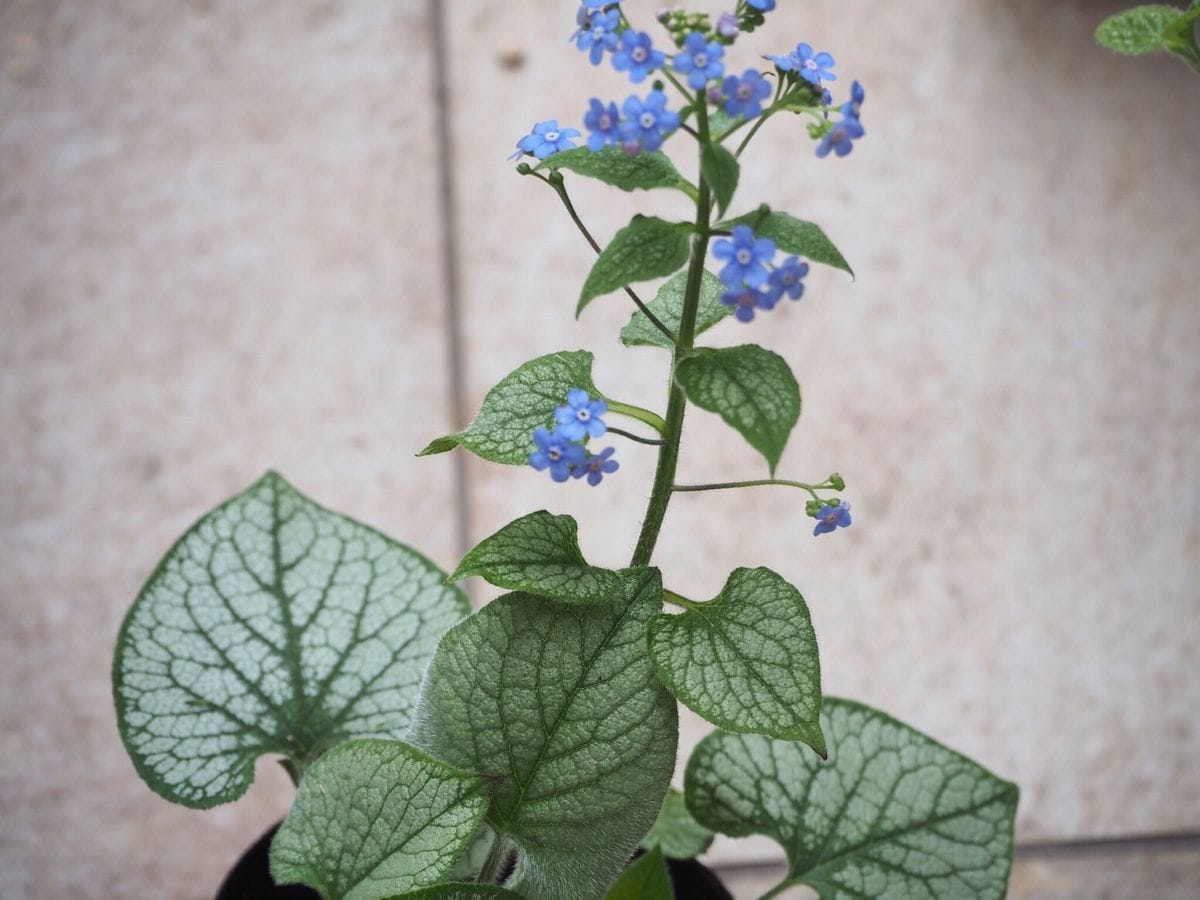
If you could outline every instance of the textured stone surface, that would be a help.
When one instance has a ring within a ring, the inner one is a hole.
[[[2,609],[0,787],[5,897],[208,897],[237,854],[288,806],[287,779],[274,763],[260,765],[260,781],[242,802],[204,814],[171,807],[140,783],[116,735],[108,675],[113,641],[125,608],[172,540],[203,512],[275,467],[318,500],[419,546],[445,566],[455,561],[452,470],[411,461],[427,434],[447,430],[438,231],[437,195],[422,171],[434,163],[431,42],[424,8],[409,4],[82,4],[18,2],[0,5],[0,344],[4,439],[0,444]]]
[[[1199,315],[1194,260],[1200,203],[1200,82],[1173,60],[1113,58],[1090,44],[1093,25],[1120,2],[886,3],[815,1],[783,5],[750,48],[777,50],[803,38],[836,52],[839,72],[867,83],[867,139],[849,159],[817,162],[796,126],[772,122],[751,154],[740,204],[765,199],[822,223],[861,275],[814,274],[805,300],[753,331],[722,324],[713,342],[761,341],[793,361],[806,401],[780,474],[820,478],[836,466],[849,478],[857,525],[833,537],[811,540],[798,496],[765,492],[677,497],[658,558],[675,590],[712,597],[734,566],[770,565],[802,588],[814,616],[827,691],[860,698],[920,727],[1022,785],[1019,839],[1200,828],[1197,646],[1200,641]],[[454,564],[454,461],[410,459],[426,439],[462,426],[445,415],[445,293],[441,282],[430,22],[427,3],[112,3],[105,6],[13,0],[0,6],[0,667],[0,851],[7,897],[206,897],[236,854],[287,807],[287,779],[269,762],[243,802],[202,814],[171,808],[140,785],[116,737],[108,683],[111,643],[127,603],[172,540],[202,512],[276,466],[307,494]],[[570,316],[591,255],[544,186],[514,176],[502,160],[525,127],[552,114],[574,124],[590,96],[624,97],[628,83],[607,68],[593,69],[564,40],[571,26],[566,0],[445,2],[448,23],[464,307],[467,407],[523,360],[555,349],[595,348],[597,385],[629,400],[663,394],[662,352],[621,349],[614,336],[630,312],[620,294],[595,300],[579,324]],[[471,463],[474,539],[537,507],[576,515],[589,561],[616,566],[628,560],[654,460],[651,448],[621,446],[622,471],[594,492],[528,471]],[[690,415],[682,480],[762,474],[762,460],[710,413]],[[640,207],[684,215],[682,201],[578,189],[580,211],[603,239]],[[770,843],[717,846],[717,860],[774,855]],[[692,741],[708,728],[684,711]],[[656,3],[626,0],[643,19]]]
[[[745,329],[730,321],[704,337],[719,345],[758,340],[791,360],[805,396],[804,413],[779,467],[781,476],[818,480],[836,467],[847,477],[857,524],[815,541],[799,495],[766,491],[682,496],[674,499],[657,556],[670,586],[688,596],[713,596],[733,566],[769,565],[798,585],[807,598],[819,638],[825,690],[878,705],[1020,784],[1019,837],[1118,834],[1200,827],[1199,682],[1193,650],[1200,638],[1200,503],[1195,436],[1200,425],[1200,321],[1194,261],[1200,206],[1200,81],[1170,58],[1115,58],[1091,44],[1093,26],[1119,3],[872,4],[828,1],[782,5],[737,59],[804,39],[836,53],[841,91],[854,76],[867,84],[866,139],[848,159],[817,161],[799,124],[771,122],[749,153],[735,212],[764,200],[821,223],[860,273],[857,283],[829,270],[814,273],[805,300]],[[624,78],[564,45],[562,3],[540,0],[519,20],[498,0],[449,7],[462,245],[474,248],[463,273],[470,403],[524,358],[582,345],[596,351],[595,383],[619,398],[663,403],[663,353],[650,349],[626,351],[607,337],[628,319],[630,303],[619,294],[597,299],[576,324],[570,316],[591,255],[545,186],[513,175],[501,159],[526,127],[545,117],[576,125],[589,96],[623,98],[630,90]],[[622,471],[596,491],[555,485],[535,473],[473,464],[474,534],[485,536],[509,518],[543,506],[577,515],[588,560],[610,566],[627,560],[653,470],[653,451],[621,443]],[[714,415],[689,413],[680,481],[765,476],[762,460]],[[577,207],[602,241],[638,209],[666,216],[687,212],[671,195],[625,195],[575,179]],[[768,844],[716,845],[715,858],[775,853]],[[632,0],[622,7],[644,22],[657,4]],[[694,742],[708,727],[687,713],[682,726]]]

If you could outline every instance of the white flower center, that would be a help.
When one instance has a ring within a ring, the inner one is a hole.
[[[752,95],[752,89],[750,85],[746,84],[740,84],[736,91],[738,98],[744,101],[751,99]]]
[[[605,131],[610,130],[612,123],[611,117],[607,114],[603,114],[599,117],[598,122],[599,130]]]
[[[631,57],[635,62],[640,63],[644,62],[647,58],[648,52],[644,47],[639,46],[633,49],[631,53]]]
[[[738,250],[735,257],[738,263],[744,266],[749,264],[752,260],[752,254],[750,250],[743,247],[742,249]]]
[[[605,29],[601,26],[597,25],[593,30],[592,35],[595,40],[599,41],[604,37],[605,33]]]
[[[577,420],[581,422],[587,422],[590,418],[590,414],[589,410],[585,409],[580,409],[576,411]]]
[[[642,128],[648,130],[653,128],[656,124],[656,116],[650,112],[643,112],[639,118],[639,123]]]
[[[545,133],[544,137],[546,141],[551,143],[555,143],[559,140],[560,136],[558,131],[551,130]]]
[[[546,455],[552,462],[556,462],[560,460],[562,456],[562,452],[556,447],[552,447],[546,451]]]
[[[704,53],[697,53],[693,59],[694,65],[698,68],[702,69],[707,67],[709,61],[707,55]]]

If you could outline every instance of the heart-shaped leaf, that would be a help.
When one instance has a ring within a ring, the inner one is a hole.
[[[395,737],[407,729],[422,673],[442,633],[470,611],[464,594],[443,584],[444,574],[425,557],[368,527],[317,506],[273,473],[205,516],[182,537],[158,566],[126,617],[117,642],[112,673],[120,734],[141,777],[166,799],[201,809],[238,798],[252,782],[255,758],[264,753],[281,753],[301,770],[336,743],[354,737]]]
[[[711,844],[714,836],[713,832],[699,824],[687,810],[682,792],[672,787],[668,792],[658,818],[648,834],[642,840],[640,846],[647,850],[660,849],[664,856],[676,859],[690,859],[706,851]]]
[[[701,408],[717,413],[765,457],[773,474],[792,430],[799,418],[801,403],[799,387],[786,361],[778,355],[754,344],[722,349],[700,348],[677,363],[675,376],[690,401]]]
[[[650,310],[673,334],[677,335],[682,316],[687,279],[687,272],[679,272],[664,283],[653,300],[647,305]],[[717,277],[706,270],[702,276],[695,329],[695,334],[699,335],[733,313],[733,307],[721,304],[720,299],[725,289]],[[630,320],[620,333],[620,339],[627,346],[657,346],[673,350],[672,342],[639,310],[634,312]]]
[[[798,219],[786,213],[772,212],[765,208],[721,223],[716,227],[723,230],[730,230],[739,225],[749,225],[759,238],[769,238],[775,241],[778,248],[786,253],[799,255],[811,261],[840,269],[853,276],[853,272],[846,260],[820,227],[814,223]]]
[[[595,262],[584,284],[576,312],[577,316],[593,298],[610,293],[631,284],[673,274],[687,262],[689,254],[689,237],[693,226],[639,215],[617,233]]]
[[[563,351],[536,358],[524,364],[504,378],[489,391],[478,414],[472,423],[461,432],[436,439],[417,455],[423,456],[446,452],[459,445],[483,459],[498,463],[524,465],[534,448],[532,433],[537,427],[553,427],[556,407],[564,404],[571,388],[580,388],[597,397],[601,395],[592,381],[593,354],[585,351]]]
[[[766,734],[778,738],[804,741],[824,756],[826,747],[819,723],[821,705],[820,672],[817,645],[807,606],[798,590],[769,568],[735,568],[718,596],[679,615],[658,615],[651,628],[651,653],[662,681],[683,704],[718,726],[734,732]]]
[[[326,754],[311,767],[301,783],[293,806],[272,842],[270,853],[271,875],[278,884],[302,883],[315,888],[325,900],[377,900],[437,882],[444,877],[475,834],[486,809],[487,780],[457,770],[400,741],[363,740],[343,743]]]
[[[561,601],[586,603],[611,602],[622,595],[623,583],[617,572],[588,565],[579,547],[577,522],[570,516],[556,516],[542,509],[516,520],[481,542],[464,557],[449,580],[453,581],[477,575],[502,588],[518,590]]]
[[[673,900],[674,895],[666,866],[661,852],[657,849],[653,849],[629,865],[620,877],[604,895],[604,900]]]
[[[661,606],[661,582],[655,569],[625,570],[623,598],[611,604],[574,605],[557,603],[523,593],[498,598],[446,634],[429,669],[415,721],[413,740],[461,768],[498,775],[486,820],[520,848],[514,887],[532,900],[568,896],[581,900],[601,896],[655,820],[673,772],[677,736],[677,706],[655,676],[646,648],[646,627]]]
[[[610,184],[626,191],[638,189],[671,188],[678,189],[691,196],[695,189],[678,171],[670,159],[662,152],[644,152],[631,156],[619,147],[609,147],[597,152],[581,147],[554,154],[538,165],[537,169],[566,170]]]
[[[1017,787],[887,715],[851,701],[826,698],[821,724],[831,747],[827,764],[797,744],[759,736],[716,732],[702,740],[689,761],[684,782],[688,808],[702,825],[732,836],[765,834],[782,844],[789,862],[787,884],[808,884],[824,898],[925,897],[1003,898],[1011,865]]]

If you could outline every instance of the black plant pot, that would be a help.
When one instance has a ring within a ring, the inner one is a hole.
[[[278,824],[270,829],[249,848],[230,871],[219,889],[215,900],[320,900],[320,895],[313,889],[300,885],[277,886],[269,874],[269,849],[271,841],[278,828]],[[695,860],[680,860],[668,859],[667,864],[675,896],[679,900],[733,900],[732,896],[721,883],[714,872]]]

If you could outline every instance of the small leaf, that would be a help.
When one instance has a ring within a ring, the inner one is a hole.
[[[702,408],[718,414],[766,458],[773,474],[792,430],[799,418],[801,405],[799,387],[786,362],[779,355],[755,345],[742,345],[737,347],[722,349],[700,348],[677,364],[675,376],[690,401]]]
[[[576,521],[568,515],[558,516],[542,510],[513,521],[480,543],[465,556],[449,580],[456,581],[472,576],[481,576],[498,587],[522,591],[560,601],[586,603],[611,602],[622,595],[622,579],[615,571],[588,566],[578,545],[578,527]]]
[[[765,208],[721,223],[716,228],[723,230],[731,230],[738,225],[750,225],[758,237],[771,238],[783,252],[799,255],[811,261],[840,269],[852,275],[853,271],[845,259],[819,226],[813,223],[795,218],[785,213],[771,212]]]
[[[1164,48],[1165,33],[1169,27],[1177,22],[1183,14],[1180,9],[1168,5],[1155,4],[1135,7],[1116,14],[1104,20],[1096,30],[1095,37],[1100,44],[1118,53],[1129,55],[1139,55]]]
[[[291,810],[271,843],[270,871],[277,884],[303,883],[319,891],[325,900],[377,900],[437,882],[447,874],[478,828],[487,806],[487,780],[458,771],[404,743],[397,741],[364,740],[347,742],[331,750],[313,765],[302,781]]]
[[[688,808],[703,825],[732,836],[765,834],[784,846],[789,864],[787,884],[808,884],[824,898],[861,897],[936,897],[1003,898],[1011,864],[1018,788],[924,735],[875,710],[850,701],[827,698],[821,722],[830,744],[829,763],[822,763],[799,745],[762,736],[715,732],[700,742],[687,765],[685,783]]]
[[[133,604],[118,636],[113,668],[114,692],[121,736],[138,772],[156,792],[177,803],[201,809],[237,799],[253,781],[255,759],[262,754],[281,753],[302,769],[335,743],[355,737],[397,737],[407,728],[422,674],[441,634],[470,611],[464,593],[443,584],[444,574],[425,557],[370,528],[321,507],[299,494],[281,477],[273,473],[202,518],[170,550]]]
[[[733,197],[739,180],[740,166],[736,157],[728,149],[717,143],[710,143],[705,145],[701,154],[701,169],[704,179],[710,186],[717,202],[718,214],[723,214]]]
[[[691,225],[670,222],[654,217],[635,216],[629,225],[617,232],[612,241],[602,252],[594,264],[584,284],[576,312],[577,317],[591,300],[634,283],[673,274],[688,261]]]
[[[573,388],[580,388],[597,397],[601,394],[592,382],[593,353],[585,351],[563,351],[532,359],[508,375],[488,392],[479,413],[471,424],[461,432],[436,439],[417,455],[424,456],[445,452],[459,446],[488,461],[516,465],[524,464],[534,449],[532,434],[537,427],[553,427],[555,409],[566,402],[568,392]]]
[[[682,316],[688,272],[679,272],[662,285],[653,301],[646,305],[651,311],[673,334],[677,335]],[[702,275],[695,332],[698,336],[733,313],[733,307],[720,304],[720,299],[725,290],[718,278],[705,269]],[[672,344],[649,320],[641,311],[637,309],[619,335],[625,346],[657,346],[672,350]]]
[[[604,895],[604,900],[673,900],[673,893],[667,869],[662,854],[655,848],[642,856],[627,867],[620,877]]]
[[[565,169],[587,177],[593,178],[626,191],[638,189],[671,188],[682,190],[687,193],[694,189],[680,174],[671,160],[662,152],[644,152],[631,156],[619,147],[609,147],[595,153],[584,146],[554,154],[537,166],[538,170],[549,169],[554,170]]]
[[[677,706],[656,677],[648,657],[646,629],[661,606],[661,581],[656,570],[636,569],[623,572],[624,597],[611,604],[566,605],[525,594],[511,594],[493,601],[445,635],[427,674],[413,733],[415,742],[457,766],[498,776],[486,819],[502,838],[507,837],[520,848],[515,888],[533,900],[567,896],[580,900],[601,896],[654,822],[673,772],[677,738]]]
[[[465,883],[446,883],[395,896],[387,900],[477,900],[489,898],[496,900],[522,900],[521,895],[497,886]]]
[[[711,844],[714,836],[713,832],[696,822],[686,808],[683,793],[672,787],[668,792],[658,818],[648,834],[642,839],[641,846],[647,850],[660,849],[664,856],[676,859],[690,859],[706,851]]]
[[[651,627],[651,653],[663,682],[681,702],[711,722],[731,732],[764,734],[783,739],[804,741],[823,756],[826,748],[819,724],[821,701],[819,658],[815,636],[807,606],[798,590],[769,568],[735,568],[717,598],[678,615],[660,615]]]

